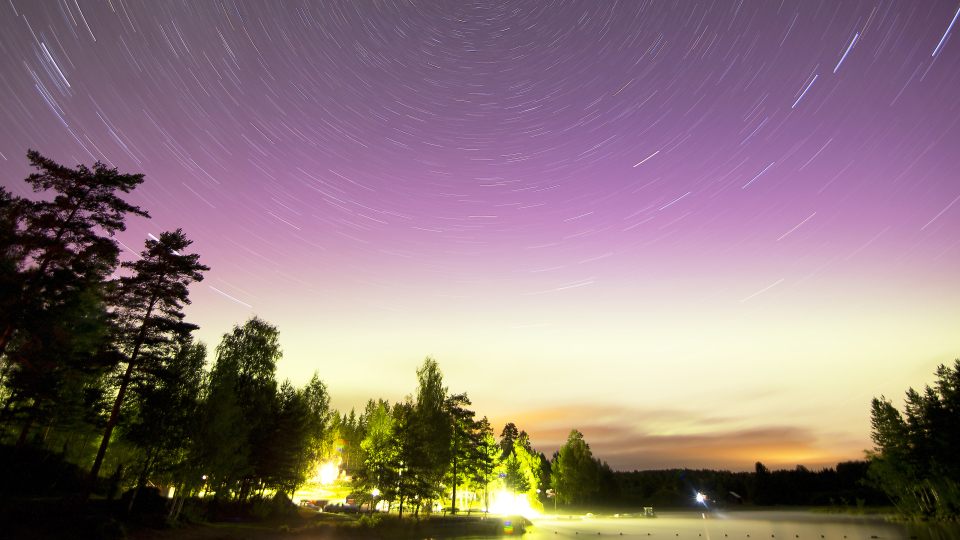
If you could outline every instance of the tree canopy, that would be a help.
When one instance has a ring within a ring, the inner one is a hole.
[[[927,386],[922,393],[911,388],[906,392],[905,409],[903,414],[884,396],[872,400],[871,419],[874,450],[868,453],[871,463],[869,472],[872,484],[887,493],[896,504],[900,512],[905,516],[950,520],[960,516],[960,442],[960,360],[955,360],[953,367],[940,364],[935,373],[937,379],[933,386]]]

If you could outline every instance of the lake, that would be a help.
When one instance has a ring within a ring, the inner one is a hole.
[[[911,540],[960,540],[960,526],[955,524],[893,523],[884,520],[883,516],[813,513],[803,510],[771,511],[658,512],[657,518],[600,516],[594,517],[560,516],[534,520],[534,526],[528,528],[525,536],[549,538],[595,536],[622,536],[631,538],[648,537],[652,540],[832,540]]]

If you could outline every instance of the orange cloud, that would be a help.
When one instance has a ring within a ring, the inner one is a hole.
[[[612,407],[567,406],[526,412],[510,419],[529,434],[535,447],[549,457],[564,443],[572,428],[583,433],[595,456],[607,462],[616,470],[679,468],[704,468],[738,470],[752,470],[756,461],[761,461],[769,468],[792,468],[799,464],[815,469],[827,466],[835,466],[837,462],[861,457],[862,443],[841,436],[822,441],[809,429],[790,425],[745,427],[741,419],[706,416],[687,411],[667,410],[628,410]]]

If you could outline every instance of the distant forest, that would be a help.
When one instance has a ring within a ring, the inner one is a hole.
[[[124,230],[127,216],[150,216],[122,199],[144,181],[141,174],[122,174],[99,163],[70,170],[32,151],[27,155],[36,172],[25,179],[40,198],[19,198],[0,187],[0,443],[0,496],[15,497],[59,495],[79,499],[124,497],[127,509],[134,509],[138,492],[166,490],[165,519],[213,519],[228,505],[262,517],[267,501],[291,498],[298,490],[335,487],[360,504],[405,514],[490,510],[503,501],[539,512],[588,508],[808,505],[850,507],[895,503],[903,515],[946,520],[960,515],[960,365],[938,368],[936,385],[922,393],[909,390],[904,416],[885,397],[872,401],[873,448],[866,461],[849,461],[815,472],[805,468],[771,471],[758,462],[753,472],[690,470],[616,472],[593,454],[582,433],[574,429],[550,458],[533,447],[528,434],[510,422],[496,432],[486,417],[477,418],[467,394],[448,390],[438,363],[429,356],[416,371],[417,389],[400,403],[371,398],[361,413],[331,410],[328,391],[318,372],[303,388],[276,379],[276,365],[282,358],[278,328],[256,316],[225,333],[208,364],[206,344],[195,342],[182,310],[189,301],[189,287],[207,272],[183,230],[170,231],[148,239],[138,257],[121,263],[116,233]]]
[[[839,463],[836,467],[812,471],[800,465],[793,469],[770,471],[758,461],[755,472],[738,472],[707,470],[655,470],[624,472],[615,472],[604,479],[605,485],[601,491],[612,506],[632,506],[692,507],[696,505],[694,494],[701,493],[706,497],[708,506],[729,507],[744,504],[759,506],[790,505],[795,506],[881,506],[890,504],[889,498],[883,493],[864,484],[869,466],[868,461],[849,461]]]

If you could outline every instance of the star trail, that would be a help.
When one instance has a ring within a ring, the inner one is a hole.
[[[280,327],[284,355],[278,374],[302,385],[317,368],[339,409],[361,408],[368,398],[399,400],[415,387],[414,368],[432,353],[452,390],[468,392],[480,414],[527,429],[537,447],[559,445],[572,427],[582,430],[596,454],[616,468],[789,466],[832,465],[869,447],[869,400],[876,394],[899,399],[908,385],[922,386],[934,366],[958,357],[960,225],[960,43],[951,37],[960,7],[954,2],[867,1],[474,1],[10,0],[0,5],[0,179],[15,195],[28,196],[26,151],[31,148],[69,167],[98,161],[147,178],[129,199],[154,217],[131,222],[120,240],[135,253],[147,236],[182,227],[211,271],[193,290],[188,316],[212,349],[222,334],[254,313]]]

